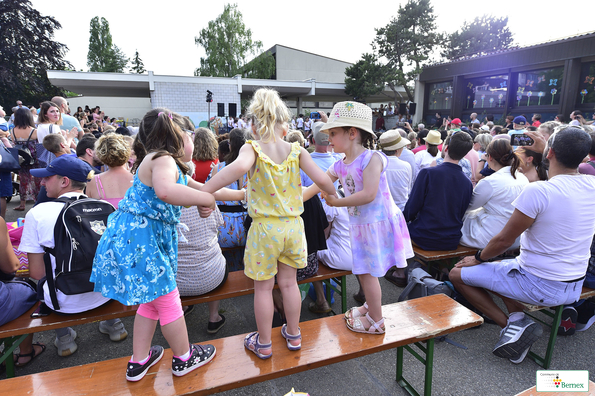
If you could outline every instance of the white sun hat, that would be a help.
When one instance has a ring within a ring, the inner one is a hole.
[[[376,136],[372,128],[372,109],[366,105],[356,102],[347,101],[335,104],[331,113],[329,120],[320,130],[320,131],[328,134],[328,129],[339,127],[355,127],[367,132],[376,140]]]

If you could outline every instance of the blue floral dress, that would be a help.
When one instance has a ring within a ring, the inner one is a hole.
[[[177,255],[178,237],[176,227],[181,215],[181,207],[165,203],[157,197],[153,188],[144,185],[135,174],[133,185],[126,193],[125,197],[121,200],[117,211],[110,215],[107,228],[100,241],[96,252],[90,281],[95,283],[94,291],[99,292],[104,296],[116,300],[126,305],[133,305],[150,302],[173,291],[176,287]],[[177,183],[187,185],[187,179],[178,168],[179,176]]]

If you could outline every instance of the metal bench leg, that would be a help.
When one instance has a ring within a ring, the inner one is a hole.
[[[540,311],[548,316],[552,317],[552,321],[550,331],[550,335],[546,351],[545,357],[542,357],[531,351],[528,353],[529,357],[533,360],[540,366],[547,370],[550,366],[557,337],[557,333],[561,322],[562,312],[564,307],[565,306],[561,305],[556,307],[555,312],[553,316],[549,311],[545,310]],[[545,322],[534,317],[535,316],[529,315],[534,318],[545,324]]]
[[[396,380],[401,387],[409,394],[413,396],[421,396],[415,389],[403,376],[403,350],[405,349],[409,352],[421,362],[425,365],[424,388],[423,396],[431,396],[432,385],[433,363],[434,339],[430,339],[426,341],[426,346],[424,347],[421,342],[413,343],[425,354],[425,358],[423,357],[409,345],[402,346],[397,348]]]
[[[0,364],[5,361],[7,378],[13,378],[15,375],[15,370],[14,361],[12,357],[14,351],[27,336],[28,338],[28,334],[25,334],[18,337],[11,337],[0,340],[0,344],[4,343],[5,348],[2,356],[0,356]]]
[[[346,276],[342,276],[339,278],[333,278],[322,281],[327,285],[326,292],[326,298],[330,305],[331,297],[331,289],[340,294],[341,295],[342,313],[344,314],[347,310],[347,293]],[[331,284],[333,279],[338,286]]]

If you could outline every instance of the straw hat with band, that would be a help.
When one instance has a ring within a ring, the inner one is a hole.
[[[357,102],[346,101],[335,104],[331,113],[329,120],[325,125],[321,127],[320,132],[328,133],[329,129],[340,127],[355,127],[370,134],[373,139],[377,139],[372,127],[372,108]]]
[[[402,137],[398,131],[393,129],[386,132],[381,135],[379,139],[378,145],[380,149],[388,151],[395,151],[400,149],[411,143],[408,139]]]
[[[440,132],[436,130],[431,130],[428,134],[425,139],[425,142],[429,144],[435,145],[439,145],[443,143]]]

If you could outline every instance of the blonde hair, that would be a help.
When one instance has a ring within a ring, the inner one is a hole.
[[[289,122],[291,118],[291,114],[287,106],[281,99],[277,91],[265,88],[262,88],[257,90],[253,97],[248,110],[250,117],[253,117],[257,132],[263,142],[267,143],[272,140],[276,142],[275,129],[276,126],[285,124]]]
[[[131,149],[129,144],[123,136],[115,133],[108,133],[102,135],[95,144],[95,154],[99,160],[109,167],[114,167],[121,166],[128,162],[131,154]]]
[[[285,140],[290,143],[297,142],[299,143],[300,147],[303,147],[305,141],[301,132],[300,131],[292,130],[287,135]]]

